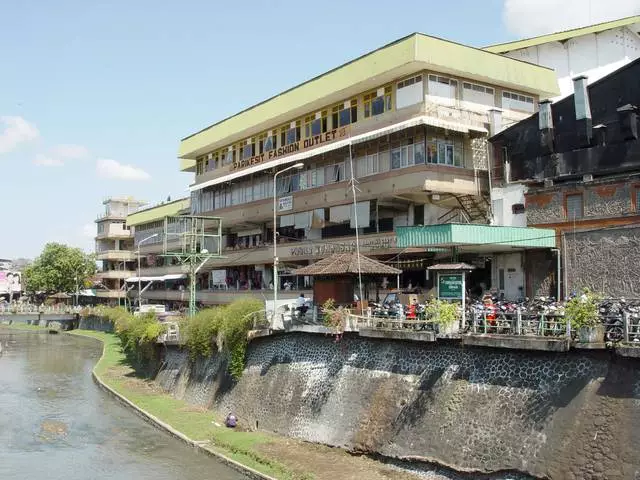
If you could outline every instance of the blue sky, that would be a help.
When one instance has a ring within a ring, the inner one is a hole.
[[[35,257],[47,241],[60,241],[91,250],[96,227],[93,221],[102,210],[101,200],[106,196],[131,195],[151,203],[186,195],[192,175],[179,173],[176,155],[179,139],[265,98],[416,30],[471,45],[480,46],[635,13],[636,4],[627,0],[592,0],[588,12],[582,0],[473,0],[381,2],[377,1],[324,1],[302,10],[303,1],[146,1],[23,0],[19,2],[3,2],[0,18],[0,44],[4,46],[0,71],[0,165],[3,183],[3,227],[0,236],[0,257]]]

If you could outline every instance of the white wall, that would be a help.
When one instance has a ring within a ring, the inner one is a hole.
[[[589,35],[573,38],[564,43],[554,42],[509,52],[505,56],[553,68],[557,74],[561,95],[553,99],[553,101],[573,93],[573,85],[572,78],[581,74],[587,75],[591,83],[605,76],[626,64],[640,57],[640,37],[631,30],[639,30],[635,23],[631,28],[623,27]]]
[[[525,204],[525,198],[526,186],[519,184],[509,184],[504,187],[492,189],[491,196],[493,214],[492,225],[520,227],[527,227],[526,213],[517,214],[513,214],[512,207],[515,204]]]

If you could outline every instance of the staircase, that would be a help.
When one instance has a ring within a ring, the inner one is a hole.
[[[466,215],[469,220],[469,223],[475,223],[480,222],[484,223],[487,221],[489,212],[489,202],[484,196],[466,195],[456,195],[456,198],[462,210]]]

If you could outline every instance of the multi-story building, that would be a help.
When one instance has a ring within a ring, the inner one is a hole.
[[[525,218],[524,224],[555,229],[562,252],[562,272],[560,279],[565,294],[587,287],[611,296],[638,297],[640,278],[640,127],[638,112],[640,105],[640,58],[588,86],[587,79],[581,75],[573,79],[575,94],[555,103],[542,102],[539,113],[499,133],[491,139],[495,153],[494,184],[505,189],[521,190],[524,199],[505,206],[509,213]],[[546,252],[530,258],[532,294],[546,294],[555,291],[550,273],[554,271],[555,258]]]
[[[560,98],[573,93],[573,77],[580,75],[586,75],[591,83],[603,77],[640,57],[640,15],[621,19],[517,41],[486,47],[485,50],[512,58],[546,66],[555,70],[557,75],[560,89]]]
[[[134,248],[133,233],[125,223],[128,215],[138,210],[144,203],[130,197],[118,198],[107,198],[103,203],[105,207],[104,213],[98,216],[96,220],[97,228],[97,234],[95,238],[96,259],[102,262],[102,267],[95,277],[99,288],[96,289],[96,296],[104,299],[108,299],[110,303],[116,303],[127,295],[124,286],[126,278],[132,276],[135,269],[134,258]]]
[[[310,279],[290,276],[291,271],[332,253],[354,248],[358,226],[360,252],[400,267],[404,272],[400,282],[416,286],[424,282],[424,267],[432,261],[436,252],[397,248],[394,228],[400,226],[457,222],[486,223],[491,216],[487,139],[492,129],[493,110],[501,109],[502,120],[516,122],[534,114],[539,100],[559,94],[553,70],[422,34],[412,34],[323,74],[181,140],[180,148],[181,170],[196,175],[191,188],[190,214],[223,218],[223,258],[211,260],[197,277],[203,303],[224,303],[239,293],[258,295],[273,288],[273,237],[276,230],[282,295],[309,287]],[[279,171],[299,163],[304,167],[286,171],[275,180],[276,221],[274,226],[274,178]],[[350,186],[351,178],[356,182],[356,208]],[[152,244],[141,247],[142,252],[153,253]],[[129,216],[134,222],[142,213]]]

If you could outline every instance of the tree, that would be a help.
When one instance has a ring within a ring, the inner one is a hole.
[[[58,292],[73,293],[78,289],[82,288],[96,270],[94,255],[87,254],[80,249],[57,243],[47,243],[40,256],[35,259],[33,263],[26,268],[23,275],[25,280],[27,290],[31,292],[37,292],[54,293]]]

